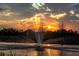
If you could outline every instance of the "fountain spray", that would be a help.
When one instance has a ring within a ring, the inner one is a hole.
[[[35,14],[39,13],[40,14],[36,17],[40,17],[41,19],[42,16],[43,14],[44,17],[44,12],[49,11],[51,10],[49,8],[45,6],[45,3],[32,3],[32,7],[36,9],[38,12],[35,12]],[[44,31],[43,26],[42,18],[41,20],[40,18],[40,26],[37,34],[36,35],[37,43],[38,41],[39,45],[41,45],[44,34],[43,31]],[[35,22],[34,23],[35,25]],[[42,14],[42,15],[41,15],[41,14]]]

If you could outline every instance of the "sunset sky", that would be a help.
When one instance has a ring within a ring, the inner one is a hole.
[[[0,29],[5,28],[15,28],[19,30],[24,30],[29,29],[38,30],[39,26],[40,28],[41,21],[43,24],[44,30],[49,30],[53,31],[57,30],[61,28],[61,24],[62,20],[64,24],[64,28],[68,30],[71,29],[78,31],[79,31],[79,4],[75,3],[76,4],[71,3],[67,4],[69,3],[46,3],[36,4],[32,3],[34,4],[30,3],[32,4],[28,3],[0,3]]]

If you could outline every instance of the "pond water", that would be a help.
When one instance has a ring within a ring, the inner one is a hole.
[[[43,48],[43,50],[39,50],[36,48],[29,48],[25,49],[18,49],[4,50],[0,50],[0,56],[79,56],[79,51],[66,51],[57,49],[49,48]],[[52,48],[54,46],[61,46],[63,45],[57,44],[51,44]],[[76,47],[78,46],[69,45],[65,45],[65,47]],[[45,46],[46,46],[46,45],[42,45]],[[48,45],[50,44],[46,44]]]

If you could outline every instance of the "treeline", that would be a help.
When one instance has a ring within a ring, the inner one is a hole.
[[[44,30],[41,34],[41,32],[34,32],[34,31],[29,29],[25,31],[13,29],[14,28],[5,29],[5,28],[1,30],[0,31],[0,41],[5,41],[14,42],[18,42],[27,41],[28,43],[28,39],[34,41],[32,42],[37,42],[38,38],[38,33],[39,35],[39,36],[43,34],[43,38],[40,39],[42,39],[42,43],[50,39],[52,39],[52,40],[52,41],[46,42],[49,43],[63,43],[61,44],[65,43],[70,44],[68,43],[73,44],[73,43],[77,44],[75,43],[79,44],[79,33],[77,31],[69,30],[68,31],[64,29],[53,32],[51,31],[44,32]],[[53,41],[53,39],[55,39],[56,38],[63,38],[63,40],[53,42]]]

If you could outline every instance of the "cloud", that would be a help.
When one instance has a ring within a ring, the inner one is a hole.
[[[18,17],[16,16],[21,15],[19,13],[9,10],[3,10],[5,11],[1,11],[0,14],[0,20],[8,20],[17,19]]]
[[[79,14],[74,15],[79,18]]]
[[[24,18],[33,16],[35,12],[31,5],[32,4],[25,3],[21,4],[23,3],[19,4],[14,3],[12,4],[0,4],[1,11],[0,14],[0,19],[3,20],[11,20],[18,19],[16,20],[23,19]],[[4,11],[4,9],[5,9],[5,10]]]
[[[69,11],[70,15],[74,15],[76,13],[72,10]]]
[[[5,20],[18,20],[23,19],[28,17],[32,17],[37,11],[37,9],[36,11],[34,7],[32,7],[32,4],[28,3],[8,3],[10,4],[6,3],[2,3],[4,4],[0,4],[1,11],[0,12],[0,19]],[[48,8],[47,10],[50,10],[49,13],[55,13],[55,14],[67,12],[69,13],[69,11],[73,10],[75,12],[73,9],[74,6],[78,4],[74,4],[70,3],[71,4],[67,3],[44,3],[46,4],[42,6],[45,8],[49,7]],[[71,11],[70,13],[72,13]]]

